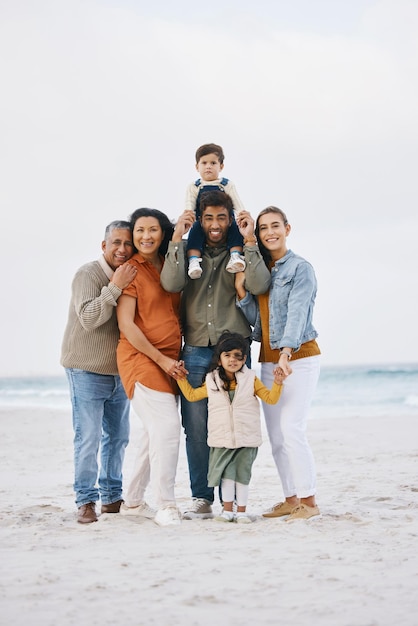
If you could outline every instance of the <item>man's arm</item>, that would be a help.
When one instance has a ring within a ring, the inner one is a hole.
[[[77,273],[74,278],[72,286],[74,308],[80,323],[85,330],[93,330],[99,327],[108,321],[111,317],[113,313],[123,289],[131,283],[136,274],[137,269],[133,266],[126,263],[118,268],[117,268],[108,284],[103,286],[91,270],[82,268]]]
[[[269,270],[266,265],[258,247],[254,232],[254,228],[255,224],[253,219],[248,211],[243,211],[237,218],[237,222],[240,232],[244,239],[244,254],[246,262],[245,277],[245,286],[248,291],[255,295],[263,294],[268,290],[271,280],[271,275]]]
[[[160,276],[160,281],[163,288],[167,291],[176,293],[182,291],[187,281],[185,248],[187,243],[182,239],[191,227],[195,220],[194,211],[186,210],[180,217],[176,225],[171,242],[169,244],[164,263]]]

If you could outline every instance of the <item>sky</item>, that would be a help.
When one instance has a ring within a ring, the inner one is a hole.
[[[198,3],[189,1],[95,0],[0,0],[0,198],[2,231],[1,260],[2,271],[0,376],[45,375],[63,374],[59,362],[62,337],[66,323],[72,277],[80,265],[99,257],[105,225],[114,219],[125,219],[141,205],[163,210],[173,221],[182,213],[187,184],[196,178],[194,156],[197,146],[211,141],[222,145],[225,153],[224,175],[234,181],[242,201],[253,216],[271,203],[285,210],[292,226],[288,246],[313,264],[319,283],[314,319],[324,365],[417,363],[418,357],[417,291],[418,249],[417,173],[418,169],[418,3],[414,0],[271,0]]]

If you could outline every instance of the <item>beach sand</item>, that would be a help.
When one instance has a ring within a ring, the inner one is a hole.
[[[175,626],[225,625],[352,626],[415,626],[418,622],[418,417],[392,418],[312,419],[309,424],[310,439],[317,463],[320,517],[308,522],[287,523],[282,519],[262,519],[261,512],[282,498],[281,488],[266,440],[255,462],[248,511],[255,521],[250,525],[224,524],[211,520],[184,521],[179,527],[159,528],[153,521],[103,514],[96,523],[85,526],[77,524],[72,483],[72,432],[70,411],[46,409],[4,409],[0,410],[2,480],[0,518],[1,547],[0,614],[1,624],[26,625],[164,625]],[[177,479],[178,504],[183,511],[189,502],[187,463],[182,443]],[[135,417],[125,465],[125,485],[129,479],[134,455]]]

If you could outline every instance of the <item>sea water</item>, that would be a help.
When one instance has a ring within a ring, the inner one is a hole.
[[[418,364],[400,365],[394,366],[341,366],[335,367],[323,366],[311,411],[313,418],[326,417],[333,418],[359,416],[387,416],[418,415]],[[67,380],[64,374],[62,376],[44,377],[24,377],[0,378],[0,407],[46,407],[54,409],[70,409],[70,401]]]

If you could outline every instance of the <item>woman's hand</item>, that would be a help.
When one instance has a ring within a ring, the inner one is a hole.
[[[287,376],[292,373],[291,367],[287,368],[290,370],[289,374],[286,374],[281,367],[277,366],[276,367],[273,371],[274,375],[274,380],[278,385],[282,385]]]
[[[177,361],[165,356],[164,359],[159,362],[159,366],[170,376],[176,380],[181,379],[186,377],[188,373],[184,366],[184,360],[179,360]]]
[[[284,379],[285,378],[292,373],[292,370],[289,364],[289,360],[287,355],[286,353],[282,353],[279,358],[278,364],[276,366],[273,371],[274,376],[277,372],[280,376],[280,371],[284,375]]]

